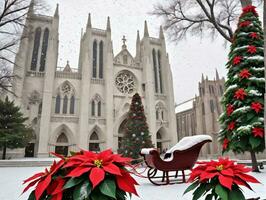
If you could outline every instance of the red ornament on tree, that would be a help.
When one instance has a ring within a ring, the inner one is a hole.
[[[242,59],[242,57],[240,56],[235,56],[233,60],[233,64],[236,65],[240,63]]]
[[[243,14],[250,12],[251,12],[256,16],[258,16],[258,13],[256,11],[256,7],[251,5],[249,5],[245,7],[241,10],[243,10]]]
[[[234,110],[234,106],[230,104],[228,104],[226,109],[228,117],[229,116],[231,115],[231,114]]]
[[[262,128],[254,127],[252,130],[253,136],[255,137],[259,137],[263,138],[264,133],[264,129]]]
[[[227,129],[230,130],[234,130],[235,128],[235,122],[233,121],[229,123]]]
[[[258,39],[259,37],[259,35],[255,32],[253,32],[249,34],[249,38],[250,37],[253,39]]]
[[[226,150],[229,144],[229,141],[226,137],[223,142],[222,148],[224,149],[222,150]]]
[[[257,52],[257,50],[255,46],[253,45],[249,45],[248,48],[247,52],[251,54],[253,54]]]
[[[248,69],[243,69],[242,72],[241,70],[239,75],[242,79],[246,78],[248,78],[252,75],[251,74]]]
[[[244,100],[246,95],[247,95],[247,94],[243,88],[238,89],[235,93],[234,98],[242,100]]]
[[[246,27],[250,25],[252,23],[249,21],[244,21],[240,23],[239,26],[242,27]]]
[[[262,109],[262,105],[258,102],[252,102],[251,107],[256,113],[259,113]]]

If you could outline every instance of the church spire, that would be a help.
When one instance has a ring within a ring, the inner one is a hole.
[[[58,19],[59,15],[59,4],[57,4],[56,9],[54,15],[54,17],[57,17]]]
[[[149,37],[148,26],[147,27],[147,22],[145,19],[144,26],[144,37]]]
[[[91,14],[89,12],[88,17],[87,24],[87,28],[91,28],[92,27],[91,20]]]
[[[34,14],[34,7],[35,1],[33,0],[31,0],[30,5],[29,3],[28,15],[30,15]]]
[[[204,76],[202,72],[202,74],[201,81],[204,82]]]
[[[164,37],[163,28],[164,27],[160,26],[160,30],[159,37],[160,39],[164,40]]]
[[[108,15],[107,22],[107,26],[106,30],[110,32],[111,31],[110,18]]]
[[[216,67],[216,80],[217,80],[221,79],[219,77],[219,75]]]
[[[139,62],[140,62],[140,41],[139,30],[137,30],[137,34],[136,47],[136,61]]]

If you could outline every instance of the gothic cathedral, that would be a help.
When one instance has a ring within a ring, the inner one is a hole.
[[[120,144],[124,131],[132,96],[138,92],[142,98],[152,140],[155,146],[162,149],[167,148],[177,142],[176,122],[172,76],[162,28],[160,28],[159,38],[150,37],[146,21],[144,27],[144,35],[141,40],[137,31],[136,48],[136,53],[134,57],[127,49],[125,38],[124,37],[121,52],[114,56],[112,44],[110,20],[108,16],[106,31],[92,27],[90,14],[87,21],[86,31],[81,35],[79,60],[77,68],[71,68],[68,62],[64,68],[57,67],[58,57],[59,33],[59,11],[57,6],[54,16],[35,15],[32,4],[28,12],[23,34],[15,61],[14,72],[16,78],[13,86],[13,90],[17,96],[16,103],[20,105],[25,115],[29,118],[28,122],[34,129],[35,137],[27,147],[20,152],[16,152],[16,157],[28,156],[47,157],[50,151],[66,155],[71,151],[77,151],[82,148],[94,151],[100,151],[107,148],[112,148],[115,152]]]

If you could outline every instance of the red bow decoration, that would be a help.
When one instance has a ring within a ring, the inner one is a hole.
[[[257,52],[257,50],[255,46],[253,45],[249,45],[248,48],[247,52],[251,54],[253,54]]]
[[[262,128],[254,127],[252,130],[253,136],[255,137],[259,137],[263,138],[264,134],[264,129]]]
[[[250,25],[252,23],[249,21],[244,21],[240,23],[239,26],[242,27],[246,27]]]
[[[250,37],[253,39],[258,39],[259,37],[259,35],[255,32],[253,32],[249,34],[249,38]]]
[[[228,104],[226,109],[228,117],[229,116],[231,115],[231,114],[234,110],[234,106],[230,104]]]
[[[247,94],[243,88],[238,89],[235,93],[234,98],[242,100],[244,100],[246,95],[247,95]]]
[[[262,104],[261,104],[258,102],[252,102],[251,107],[256,113],[259,113],[262,109]]]
[[[234,56],[233,63],[235,65],[236,65],[240,63],[242,59],[242,57],[240,56],[236,56],[235,58]]]
[[[246,78],[248,78],[252,75],[251,74],[248,69],[243,69],[242,72],[241,70],[239,75],[242,79]]]
[[[236,123],[233,121],[229,123],[227,129],[230,130],[234,130],[235,128]]]

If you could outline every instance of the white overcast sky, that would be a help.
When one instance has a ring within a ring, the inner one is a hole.
[[[81,29],[86,27],[88,13],[92,14],[92,27],[97,28],[106,29],[106,24],[107,16],[110,16],[111,21],[112,37],[115,55],[121,50],[122,40],[122,36],[125,35],[127,39],[127,46],[132,55],[135,56],[135,46],[137,30],[140,30],[140,36],[143,37],[143,32],[144,20],[147,20],[149,32],[151,37],[158,37],[159,31],[159,27],[162,21],[154,16],[147,14],[152,11],[155,3],[162,2],[166,0],[47,0],[50,10],[47,14],[51,15],[54,11],[57,3],[59,3],[60,23],[60,31],[59,55],[58,66],[64,66],[69,59],[71,67],[76,68],[78,63],[80,35]],[[225,65],[229,48],[223,46],[224,40],[218,36],[213,42],[209,38],[201,39],[190,36],[184,40],[177,43],[173,43],[167,40],[167,50],[169,54],[173,76],[174,86],[175,102],[179,103],[191,98],[198,94],[198,83],[201,79],[201,74],[207,75],[209,79],[213,79],[215,75],[215,68],[219,73],[221,77],[226,75]]]

